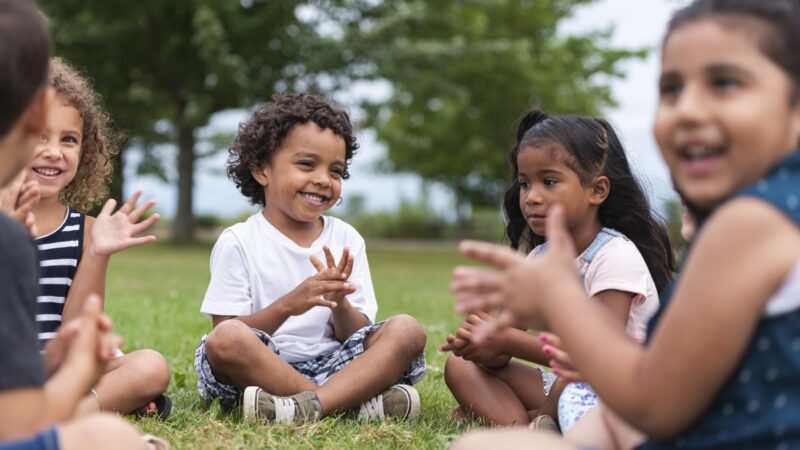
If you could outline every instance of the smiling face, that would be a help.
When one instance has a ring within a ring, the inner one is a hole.
[[[545,143],[522,148],[517,156],[518,172],[518,180],[520,187],[520,208],[529,227],[539,236],[545,236],[545,227],[547,212],[551,206],[557,203],[563,205],[567,227],[574,239],[591,232],[598,225],[597,208],[607,195],[607,191],[597,191],[592,185],[585,186],[576,172],[566,164],[567,150],[558,143]]]
[[[298,229],[316,229],[320,224],[320,216],[338,201],[341,191],[341,181],[346,168],[345,159],[345,142],[331,130],[321,128],[313,122],[307,122],[291,129],[281,145],[274,155],[271,162],[253,170],[252,175],[264,187],[265,199],[264,214],[271,224],[289,236]]]
[[[47,125],[39,140],[27,179],[39,181],[41,195],[43,200],[58,199],[59,194],[74,178],[77,171],[81,153],[83,122],[79,111],[67,103],[63,97],[56,95],[50,103],[47,118]]]
[[[660,97],[654,125],[654,134],[677,187],[691,204],[702,209],[711,208],[726,196],[756,181],[797,146],[800,138],[800,102],[793,100],[791,82],[785,71],[760,51],[756,38],[757,30],[743,30],[743,23],[737,26],[719,19],[703,19],[683,25],[672,32],[664,43],[660,84]]]

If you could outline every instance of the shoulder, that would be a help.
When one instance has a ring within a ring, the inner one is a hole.
[[[773,284],[779,283],[794,265],[800,252],[800,230],[797,224],[773,205],[755,197],[738,197],[727,202],[714,211],[700,230],[690,251],[686,258],[701,257],[722,266],[734,264],[741,268],[746,268],[752,279],[761,282]]]
[[[325,220],[329,221],[331,232],[331,240],[342,241],[346,246],[364,245],[364,239],[354,227],[348,223],[338,218],[330,216],[325,216]]]
[[[603,265],[613,268],[618,268],[626,270],[637,267],[642,267],[646,269],[646,263],[635,244],[627,238],[620,236],[615,236],[610,240],[600,249],[592,262],[594,266]]]

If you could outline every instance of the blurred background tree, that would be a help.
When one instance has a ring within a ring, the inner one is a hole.
[[[222,147],[207,144],[211,151],[200,152],[198,129],[207,125],[212,114],[230,108],[247,108],[281,90],[299,87],[315,91],[316,75],[325,70],[322,55],[327,54],[326,41],[316,33],[317,23],[299,20],[296,10],[306,2],[295,0],[179,0],[173,1],[151,0],[40,0],[40,5],[50,19],[55,43],[55,53],[84,70],[102,96],[117,125],[128,137],[124,147],[137,146],[145,151],[138,171],[167,178],[165,165],[176,167],[178,191],[177,213],[173,225],[173,237],[178,240],[192,238],[194,225],[192,208],[195,164],[197,159]],[[153,148],[168,141],[177,147],[176,161],[162,161]],[[117,159],[114,196],[120,199],[124,158]]]
[[[497,206],[509,177],[507,154],[513,143],[515,123],[524,109],[538,107],[550,113],[572,113],[596,115],[613,104],[608,83],[614,77],[622,77],[621,63],[629,58],[645,56],[645,52],[610,48],[608,42],[612,29],[568,37],[559,29],[576,8],[593,0],[468,0],[447,2],[410,0],[406,1],[381,2],[366,14],[345,24],[345,40],[353,44],[350,50],[362,60],[355,66],[362,74],[391,82],[392,94],[387,102],[366,103],[366,126],[376,129],[378,139],[387,145],[389,155],[384,168],[393,171],[415,173],[425,179],[444,184],[455,194],[457,217],[464,218],[472,206]]]
[[[172,233],[176,240],[193,236],[192,192],[196,160],[224,147],[231,140],[198,135],[214,113],[233,108],[248,108],[279,90],[296,89],[345,95],[357,80],[384,80],[392,87],[388,101],[363,101],[364,127],[375,128],[379,140],[388,146],[385,170],[416,173],[426,181],[445,184],[455,195],[457,217],[463,219],[473,206],[497,206],[508,177],[507,152],[513,141],[513,124],[523,110],[534,105],[552,113],[596,114],[613,103],[608,82],[621,75],[619,63],[645,53],[609,48],[610,30],[569,37],[559,29],[576,7],[594,0],[460,0],[456,1],[382,0],[114,0],[42,0],[38,1],[51,20],[56,53],[85,70],[102,96],[118,127],[128,135],[124,148],[138,147],[145,152],[137,170],[167,178],[171,166],[177,174],[178,204]],[[178,147],[175,161],[165,161],[153,148],[169,142]],[[122,158],[118,158],[115,197],[121,197]]]

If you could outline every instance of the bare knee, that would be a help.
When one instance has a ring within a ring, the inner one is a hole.
[[[240,321],[232,319],[226,320],[218,324],[207,337],[205,348],[206,356],[213,367],[233,363],[237,360],[237,355],[241,353],[241,350],[246,343],[247,339],[252,337],[252,331],[247,325]]]
[[[466,371],[470,369],[468,366],[473,365],[472,363],[452,354],[448,356],[448,357],[445,363],[444,372],[444,379],[446,384],[451,391],[460,384],[460,383],[465,377]]]
[[[170,378],[169,366],[165,358],[159,352],[149,349],[144,349],[136,352],[137,358],[136,362],[139,379],[149,393],[154,397],[159,395],[166,391]]]
[[[70,422],[59,427],[59,437],[60,447],[65,450],[92,448],[140,449],[144,446],[140,435],[133,426],[126,421],[114,415],[108,414],[97,414]]]
[[[421,325],[414,317],[406,314],[400,314],[389,319],[385,325],[387,333],[393,336],[394,341],[398,343],[401,347],[402,352],[413,357],[423,352],[426,344],[427,338],[426,334]]]

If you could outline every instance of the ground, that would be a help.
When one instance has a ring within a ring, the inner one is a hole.
[[[155,244],[114,255],[108,279],[107,310],[112,316],[116,330],[125,338],[124,351],[150,347],[161,352],[170,363],[172,378],[167,393],[174,401],[173,415],[165,422],[149,419],[137,423],[142,431],[164,437],[177,449],[294,448],[442,448],[466,429],[449,422],[448,417],[455,404],[443,381],[443,367],[446,356],[436,350],[448,332],[454,331],[461,320],[454,312],[449,286],[453,266],[466,262],[455,252],[455,245],[426,245],[368,244],[368,257],[379,305],[378,320],[400,313],[409,313],[419,320],[428,334],[426,351],[428,368],[425,378],[417,387],[423,400],[420,420],[408,423],[363,424],[351,421],[328,419],[316,423],[289,426],[243,423],[238,410],[228,413],[221,412],[217,404],[207,405],[198,397],[193,366],[194,351],[200,338],[210,330],[210,320],[198,312],[209,278],[209,257],[212,243],[181,246]]]

